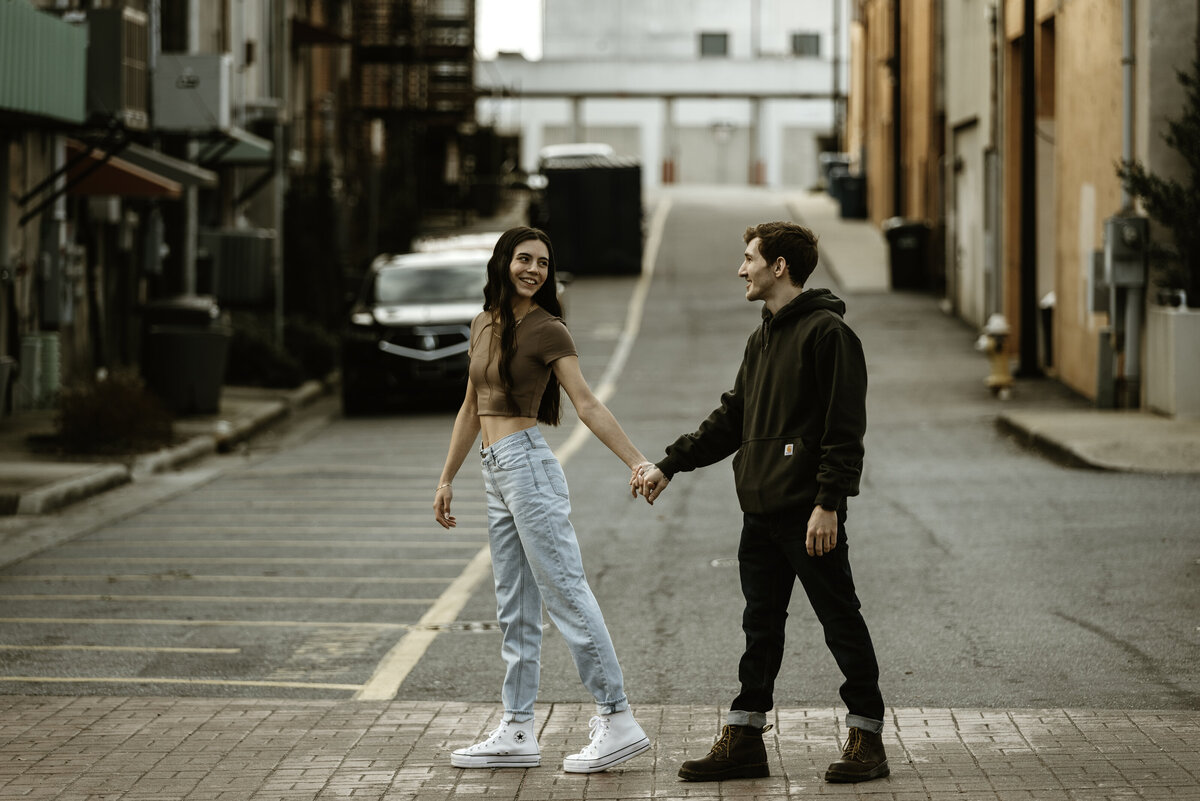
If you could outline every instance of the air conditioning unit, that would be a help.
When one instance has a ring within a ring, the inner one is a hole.
[[[233,72],[233,60],[230,54],[199,54],[161,53],[153,78],[154,124],[156,129],[168,131],[202,133],[216,130],[227,131],[231,127]]]
[[[148,105],[149,85],[148,61],[149,43],[147,13],[128,7],[89,10],[87,14],[89,37],[87,69],[87,106],[89,115],[119,120],[129,129],[145,130],[149,123]]]
[[[264,308],[269,305],[273,297],[272,249],[275,236],[274,229],[241,229],[224,228],[202,230],[199,239],[201,252],[197,255],[210,257],[212,265],[212,292],[223,307]]]

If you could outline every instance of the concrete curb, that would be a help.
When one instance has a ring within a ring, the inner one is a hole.
[[[1040,453],[1052,460],[1067,467],[1098,470],[1113,470],[1110,466],[1096,463],[1075,450],[1068,444],[1059,441],[1037,430],[1027,426],[1023,421],[1013,417],[1006,413],[1001,413],[994,422],[999,430],[1012,437],[1022,446]]]
[[[99,466],[90,472],[74,477],[53,482],[21,493],[17,504],[16,515],[36,515],[56,510],[77,501],[128,483],[133,480],[130,469],[123,465],[110,464]]]
[[[1022,443],[1068,466],[1119,472],[1154,474],[1200,474],[1200,421],[1172,419],[1137,410],[1081,410],[1027,409],[1002,412],[996,420],[996,425]]]
[[[19,515],[38,515],[52,512],[84,499],[137,480],[138,477],[167,472],[215,453],[224,453],[316,400],[337,384],[338,378],[336,372],[323,381],[311,380],[288,392],[281,399],[264,403],[262,409],[235,422],[218,421],[212,433],[199,434],[176,446],[135,457],[130,466],[115,464],[96,465],[90,471],[65,479],[49,482],[19,493],[15,513]]]

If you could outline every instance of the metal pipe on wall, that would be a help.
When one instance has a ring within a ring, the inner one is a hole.
[[[901,80],[902,74],[902,25],[901,0],[893,0],[892,11],[893,38],[892,47],[892,131],[893,185],[893,216],[899,217],[903,216],[904,204],[902,137],[902,102],[903,96]]]
[[[1037,231],[1036,96],[1035,46],[1036,23],[1035,0],[1024,0],[1024,14],[1021,44],[1020,203],[1019,324],[1019,364],[1018,375],[1029,377],[1041,375],[1038,357],[1037,315],[1038,311],[1037,284]]]
[[[1145,294],[1145,286],[1146,285],[1127,287],[1125,295],[1124,381],[1127,394],[1124,405],[1128,407],[1140,407],[1141,333]],[[1134,33],[1134,15],[1133,0],[1123,0],[1123,34],[1122,57],[1123,89],[1122,155],[1125,164],[1133,160],[1133,133],[1134,71],[1135,61],[1133,37]],[[1122,184],[1122,214],[1131,208],[1131,198],[1123,181]]]

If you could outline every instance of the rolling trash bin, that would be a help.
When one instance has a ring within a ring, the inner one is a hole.
[[[204,296],[181,296],[149,302],[143,308],[144,332],[142,350],[142,375],[148,389],[158,396],[172,414],[211,414],[219,411],[221,390],[224,379],[232,330],[220,320],[219,308],[212,297]]]
[[[840,218],[845,219],[867,219],[866,192],[866,179],[864,175],[846,173],[840,177],[838,195],[840,210]]]
[[[889,246],[889,258],[891,282],[892,289],[907,290],[924,290],[929,288],[929,244],[931,229],[927,223],[920,221],[894,217],[884,221],[882,229]]]

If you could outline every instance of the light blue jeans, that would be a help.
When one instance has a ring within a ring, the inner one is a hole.
[[[503,438],[481,451],[483,475],[486,489],[489,537],[506,674],[502,689],[505,721],[521,722],[531,720],[539,684],[543,599],[552,622],[563,635],[584,686],[594,695],[599,715],[628,709],[621,670],[603,616],[584,574],[579,546],[571,522],[567,483],[562,468],[536,426]]]

